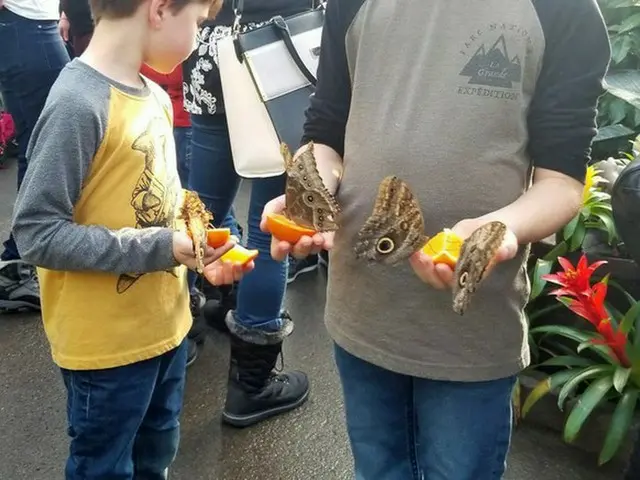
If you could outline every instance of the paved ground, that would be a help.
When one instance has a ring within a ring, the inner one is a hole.
[[[285,480],[339,480],[351,478],[351,465],[342,418],[340,391],[331,356],[331,345],[321,320],[324,301],[324,272],[316,272],[300,278],[289,290],[287,304],[298,325],[285,350],[285,365],[308,371],[313,383],[311,400],[298,411],[247,430],[238,431],[221,426],[219,416],[224,397],[228,347],[226,339],[218,334],[211,334],[197,363],[189,370],[183,424],[181,449],[173,470],[173,480],[251,480],[259,478]],[[56,370],[52,364],[38,315],[2,315],[0,322],[0,480],[53,480],[61,478],[66,448],[63,387]],[[614,480],[620,478],[620,464],[598,470],[594,457],[564,445],[557,434],[524,426],[515,433],[506,480]],[[8,170],[0,170],[0,234],[4,239],[8,229],[10,212],[14,196],[15,170],[13,166]],[[239,212],[246,211],[246,187],[238,200]]]

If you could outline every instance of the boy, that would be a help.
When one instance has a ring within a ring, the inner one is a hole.
[[[39,267],[43,320],[55,363],[60,367],[68,394],[67,410],[71,443],[65,479],[163,479],[177,451],[187,352],[184,339],[191,325],[185,265],[194,268],[193,244],[184,231],[176,231],[182,192],[177,172],[169,100],[163,89],[138,75],[143,62],[162,72],[169,72],[192,51],[198,22],[208,16],[209,0],[91,0],[96,26],[93,38],[83,55],[66,66],[52,90],[29,145],[29,169],[16,203],[13,226],[17,242],[26,259]],[[215,284],[234,282],[242,275],[242,268],[214,261],[232,246],[231,242],[222,249],[205,251],[206,276]]]
[[[377,2],[373,0],[328,1],[316,90],[307,113],[303,143],[314,140],[316,158],[327,187],[336,194],[343,211],[340,229],[334,234],[303,238],[295,245],[272,241],[272,255],[280,260],[290,251],[300,258],[323,247],[332,248],[325,318],[329,332],[336,343],[335,354],[344,394],[346,419],[358,480],[428,479],[433,480],[491,480],[503,477],[511,430],[511,394],[515,377],[529,362],[526,321],[523,311],[529,292],[525,269],[528,245],[558,231],[580,208],[583,177],[595,130],[596,106],[611,53],[606,30],[595,0],[518,0]],[[359,230],[371,213],[381,179],[394,174],[409,182],[423,210],[428,236],[450,226],[463,237],[489,220],[501,220],[509,229],[493,270],[481,286],[464,318],[452,312],[451,269],[418,252],[405,264],[393,269],[356,260],[353,249]],[[285,201],[281,196],[265,207],[266,212],[282,210]]]

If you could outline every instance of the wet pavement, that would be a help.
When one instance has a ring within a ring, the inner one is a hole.
[[[170,477],[174,480],[242,480],[265,479],[290,480],[340,480],[352,478],[351,462],[342,418],[341,395],[331,353],[331,344],[322,321],[326,275],[322,269],[302,276],[289,288],[286,303],[297,325],[284,350],[285,366],[305,370],[312,380],[312,392],[308,403],[298,410],[247,429],[237,430],[222,425],[219,419],[224,400],[229,343],[223,335],[211,331],[196,363],[189,369],[182,426],[182,443]],[[0,480],[55,480],[63,478],[63,467],[66,451],[64,389],[58,373],[51,361],[39,317],[36,313],[15,315],[0,315]],[[598,469],[595,456],[580,451],[562,443],[558,433],[539,430],[526,425],[515,431],[506,480],[615,480],[621,478],[621,465],[615,464]],[[2,239],[6,238],[14,195],[15,165],[0,171],[0,232]],[[244,185],[237,201],[238,213],[246,212],[248,185]]]

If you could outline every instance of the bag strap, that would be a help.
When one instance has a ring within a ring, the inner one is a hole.
[[[291,57],[298,68],[308,81],[315,87],[317,81],[315,76],[306,66],[304,62],[301,58],[292,40],[289,28],[284,18],[280,16],[277,16],[272,19],[272,25],[283,41]]]
[[[234,14],[233,32],[236,33],[239,31],[241,19],[244,12],[244,0],[232,0],[232,10]],[[310,0],[310,4],[311,10],[322,8],[326,10],[326,6],[327,0]]]

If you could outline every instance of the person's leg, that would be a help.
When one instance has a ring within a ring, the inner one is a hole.
[[[7,109],[13,117],[16,127],[16,135],[19,148],[18,155],[18,171],[17,184],[19,189],[27,167],[26,153],[31,133],[43,108],[50,89],[62,69],[70,59],[59,34],[56,21],[33,21],[17,15],[3,8],[0,12],[0,69],[0,87]],[[5,250],[2,255],[2,260],[14,260],[20,258],[14,243],[11,237],[5,244]]]
[[[236,175],[231,158],[231,151],[228,138],[226,122],[224,116],[208,116],[204,117],[193,115],[192,118],[188,188],[196,192],[214,216],[213,223],[215,227],[225,227],[231,229],[232,234],[240,238],[240,233],[233,212],[232,204],[240,184],[240,178]],[[234,299],[233,286],[222,288],[208,288],[205,280],[194,272],[189,271],[189,284],[192,291],[197,288],[203,291],[208,302],[202,316],[208,320],[214,327],[224,324],[224,313],[235,304]]]
[[[512,423],[512,412],[511,395],[515,380],[515,376],[503,379],[483,382],[451,382],[414,379],[414,395],[418,429],[417,447],[419,464],[426,478],[430,480],[500,480],[505,472],[507,454],[509,449]]]
[[[222,416],[226,422],[238,426],[247,426],[271,416],[294,408],[305,401],[308,393],[308,380],[304,374],[296,372],[274,376],[272,372],[280,352],[283,338],[291,332],[292,322],[280,312],[284,292],[286,265],[272,261],[269,252],[269,237],[259,231],[259,221],[264,203],[284,191],[284,178],[256,179],[253,184],[249,213],[249,229],[247,247],[260,249],[255,270],[244,278],[238,287],[236,300],[233,287],[221,290],[221,297],[209,315],[205,314],[214,326],[218,324],[231,325],[231,368],[226,406]],[[192,116],[192,158],[189,187],[196,191],[214,216],[214,226],[219,227],[229,214],[241,180],[234,168],[226,121],[223,116],[202,117]],[[239,235],[238,229],[231,225],[232,233]],[[237,313],[230,312],[237,307]]]
[[[336,345],[334,349],[335,359],[342,386],[347,429],[353,457],[356,480],[417,480],[422,478],[416,461],[415,438],[415,419],[413,403],[412,378],[376,366],[358,358]]]
[[[191,127],[174,127],[173,131],[176,148],[176,157],[178,174],[183,188],[188,189],[189,174],[191,155]]]
[[[95,480],[108,478],[112,480],[132,480],[135,471],[134,450],[139,431],[144,434],[152,425],[159,425],[146,417],[149,412],[156,412],[159,400],[155,393],[157,387],[162,392],[168,357],[174,357],[184,366],[184,348],[155,358],[121,367],[101,370],[79,371],[61,370],[67,391],[68,432],[71,442],[65,472],[65,480]],[[163,458],[174,457],[168,451],[169,440],[158,441],[158,450],[162,444]],[[136,454],[144,466],[150,462],[151,454],[139,456],[140,446]],[[174,423],[168,422],[165,426],[167,431],[172,429]],[[172,396],[172,411],[166,415],[171,417],[175,410]],[[175,444],[175,434],[171,434],[171,445]],[[168,464],[166,460],[162,464],[164,469]],[[179,386],[176,382],[176,392]],[[140,429],[143,424],[146,429]]]
[[[0,89],[7,109],[12,116],[16,127],[16,138],[18,145],[18,169],[17,184],[19,188],[27,168],[26,152],[31,133],[40,114],[52,85],[69,58],[54,21],[37,21],[29,20],[14,14],[6,9],[0,9]],[[0,309],[12,310],[24,308],[40,309],[39,290],[34,268],[19,262],[20,256],[12,235],[4,242],[4,250],[0,256],[0,288]]]
[[[227,313],[226,324],[230,331],[231,347],[231,363],[227,395],[223,418],[229,424],[242,427],[251,425],[270,417],[297,408],[307,400],[309,389],[309,380],[303,372],[295,371],[274,375],[273,371],[282,348],[283,341],[292,331],[293,323],[287,314],[282,312],[282,305],[286,284],[286,262],[275,262],[270,255],[271,236],[260,230],[260,219],[266,203],[284,192],[285,182],[284,176],[253,179],[248,218],[247,247],[259,251],[254,271],[239,282],[236,309]]]
[[[143,480],[157,480],[166,479],[169,467],[175,458],[178,448],[180,436],[179,429],[179,417],[182,409],[187,355],[187,343],[185,340],[181,346],[162,356],[160,362],[157,379],[147,412],[138,431],[133,448],[134,478]]]

